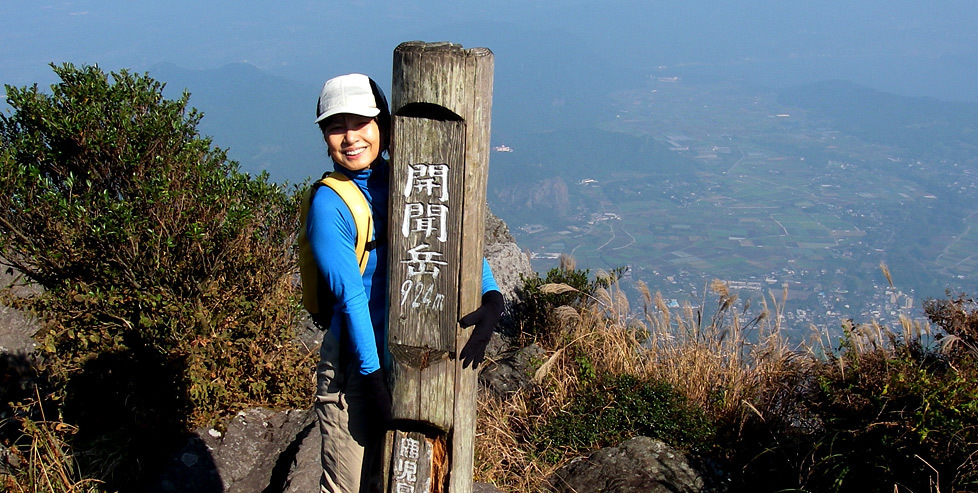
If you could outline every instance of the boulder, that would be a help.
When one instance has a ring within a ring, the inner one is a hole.
[[[509,353],[487,364],[480,374],[479,379],[481,385],[497,397],[502,398],[532,384],[532,378],[535,371],[547,357],[546,352],[536,344],[528,346]]]
[[[473,485],[472,493],[502,493],[502,490],[500,490],[491,484],[479,482],[475,482]]]
[[[315,492],[319,491],[319,486],[322,473],[321,458],[321,443],[322,437],[314,418],[312,425],[307,428],[307,432],[298,443],[298,450],[291,462],[285,483],[281,489],[275,489],[286,493],[296,493]]]
[[[224,485],[213,456],[213,450],[206,445],[201,434],[197,433],[191,436],[183,447],[172,456],[164,467],[163,472],[159,478],[148,485],[147,490],[151,493],[173,493],[182,492],[205,493],[223,493]]]
[[[601,449],[588,456],[575,459],[555,472],[548,480],[557,492],[601,492],[694,493],[712,491],[700,473],[690,466],[684,454],[660,441],[647,437],[637,437],[626,441],[618,446]]]
[[[33,352],[36,345],[33,336],[40,328],[39,322],[28,314],[20,310],[7,306],[0,305],[0,353],[5,353],[26,355]]]
[[[314,413],[304,410],[293,410],[277,412],[262,408],[243,410],[229,422],[226,431],[222,433],[212,429],[199,429],[170,461],[162,476],[151,490],[159,492],[243,493],[269,491],[283,491],[283,485],[299,451],[299,444],[313,426]]]

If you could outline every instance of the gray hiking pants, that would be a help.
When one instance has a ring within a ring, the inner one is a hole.
[[[316,409],[319,427],[322,434],[322,464],[321,493],[381,492],[381,459],[384,435],[375,424],[367,422],[367,416],[373,415],[367,411],[362,392],[362,379],[355,362],[350,362],[353,358],[341,358],[342,348],[330,330],[324,336],[320,361],[317,366]]]

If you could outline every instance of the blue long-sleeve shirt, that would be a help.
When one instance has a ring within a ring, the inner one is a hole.
[[[379,355],[384,351],[383,345],[386,338],[387,274],[387,242],[381,240],[370,255],[365,270],[361,276],[355,253],[356,225],[349,208],[331,188],[324,186],[318,188],[312,198],[306,224],[308,238],[317,264],[326,284],[322,289],[328,289],[332,296],[332,313],[327,330],[336,330],[336,339],[343,341],[358,363],[360,374],[369,374],[381,367]],[[387,162],[380,157],[370,168],[354,172],[336,164],[336,170],[350,177],[363,193],[372,210],[375,231],[382,232],[387,231],[387,214],[389,190],[389,171]],[[487,262],[483,260],[482,293],[499,289]]]

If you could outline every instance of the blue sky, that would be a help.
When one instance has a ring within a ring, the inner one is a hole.
[[[53,82],[47,62],[96,63],[108,70],[123,68],[145,70],[162,61],[193,69],[215,68],[231,62],[248,62],[267,72],[305,82],[320,81],[332,75],[354,71],[368,72],[381,81],[389,80],[391,53],[398,42],[407,40],[452,41],[468,46],[488,46],[496,53],[497,65],[527,71],[530,78],[519,84],[552,84],[528,68],[540,65],[540,57],[554,57],[591,85],[609,78],[626,78],[663,67],[693,67],[708,73],[736,77],[773,87],[830,79],[845,79],[893,93],[962,101],[978,101],[978,3],[972,0],[758,1],[678,0],[658,1],[612,0],[600,3],[592,1],[349,1],[299,0],[275,5],[251,0],[146,2],[137,0],[46,1],[0,3],[0,82],[16,85]]]

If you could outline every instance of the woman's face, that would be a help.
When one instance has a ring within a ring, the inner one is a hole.
[[[379,127],[374,118],[345,113],[331,116],[322,128],[329,154],[334,162],[352,171],[357,171],[365,169],[371,165],[381,152],[381,135]]]

